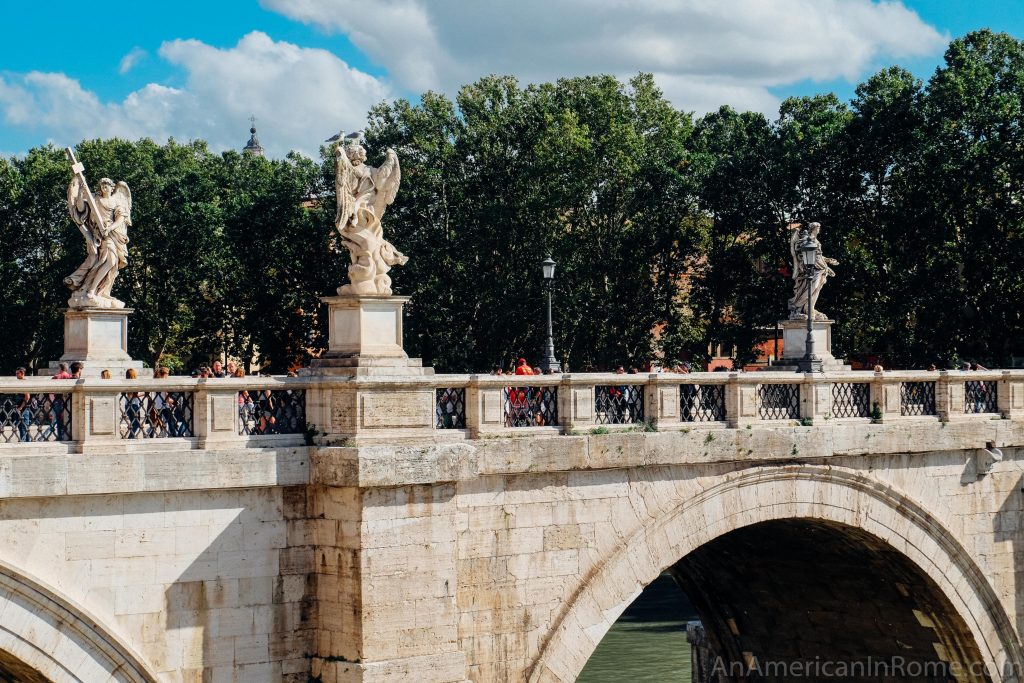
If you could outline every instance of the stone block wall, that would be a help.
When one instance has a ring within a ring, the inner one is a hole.
[[[289,524],[284,506],[296,490],[279,487],[258,489],[0,500],[0,556],[16,569],[51,586],[87,610],[137,652],[162,681],[307,681],[309,662],[304,653],[312,650],[313,604],[304,567],[289,567]]]

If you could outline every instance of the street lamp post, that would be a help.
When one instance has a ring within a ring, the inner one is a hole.
[[[543,372],[561,372],[560,362],[555,356],[553,340],[552,311],[552,291],[556,264],[549,255],[542,263],[542,269],[547,295],[547,338],[541,366]]]
[[[801,230],[800,256],[804,267],[804,278],[806,282],[807,296],[806,308],[807,332],[804,357],[798,362],[798,372],[823,372],[823,361],[814,353],[813,323],[814,313],[813,284],[817,269],[818,245],[811,236],[808,228],[804,226]]]

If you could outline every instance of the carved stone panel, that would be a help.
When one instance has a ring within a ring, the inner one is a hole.
[[[237,399],[233,395],[215,395],[211,396],[212,409],[212,430],[218,432],[233,431],[235,427],[234,418],[237,408]]]
[[[113,435],[115,432],[114,403],[115,398],[112,396],[96,396],[90,398],[90,433],[96,435]]]
[[[594,393],[592,388],[588,387],[580,389],[573,389],[573,412],[575,419],[583,421],[588,421],[593,419],[593,399]]]
[[[433,391],[428,389],[419,391],[414,390],[383,393],[365,393],[360,396],[360,423],[363,428],[408,428],[412,427],[427,428],[432,426],[434,408]]]

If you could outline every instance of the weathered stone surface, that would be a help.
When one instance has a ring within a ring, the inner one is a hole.
[[[8,605],[0,614],[0,648],[43,672],[68,661],[88,673],[128,660],[143,673],[131,680],[307,680],[312,674],[324,681],[573,681],[604,633],[643,587],[669,567],[734,602],[720,622],[734,621],[745,652],[813,649],[815,637],[840,627],[878,652],[889,652],[878,635],[878,620],[897,623],[918,655],[926,641],[946,660],[975,656],[990,666],[991,680],[1010,680],[996,666],[1021,661],[1018,627],[1024,618],[1022,550],[1015,547],[1024,522],[1021,474],[1024,420],[975,418],[947,422],[932,417],[880,423],[835,420],[728,428],[722,425],[561,436],[538,430],[526,438],[484,438],[443,443],[264,448],[131,445],[121,452],[73,454],[45,445],[0,449],[0,560],[12,575],[62,599],[77,618],[54,607],[24,613]],[[744,591],[795,600],[765,560],[776,546],[792,556],[805,551],[803,526],[765,546],[732,532],[794,521],[840,531],[819,544],[836,562],[832,580],[815,583],[808,567],[806,603],[819,606],[785,626],[793,637],[780,646]],[[968,455],[992,442],[1005,454],[983,477],[963,480]],[[865,587],[839,565],[871,563],[871,580],[907,594],[864,599]],[[67,643],[68,635],[39,621],[88,623],[91,644]],[[19,634],[25,643],[4,643],[3,633]],[[754,583],[742,578],[753,568],[761,572]],[[837,625],[834,612],[850,610]],[[842,649],[838,639],[819,645]],[[33,659],[32,648],[51,659]]]

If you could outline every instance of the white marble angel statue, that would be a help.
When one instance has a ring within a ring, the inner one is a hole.
[[[68,303],[70,308],[124,308],[124,303],[111,295],[111,289],[118,274],[127,264],[128,227],[131,223],[132,196],[128,185],[123,181],[116,184],[108,178],[101,178],[95,197],[89,189],[84,174],[84,166],[75,159],[72,149],[67,148],[66,153],[72,165],[73,177],[68,187],[67,201],[71,218],[78,226],[85,238],[87,254],[86,259],[76,271],[64,279],[64,283],[73,291]]]
[[[340,295],[370,295],[391,296],[391,280],[388,273],[393,265],[404,265],[409,259],[383,238],[381,220],[387,206],[393,202],[399,187],[401,175],[398,157],[393,149],[387,149],[385,162],[378,168],[365,165],[366,150],[355,138],[347,145],[339,145],[335,153],[337,161],[336,178],[337,211],[336,227],[350,255],[351,264],[348,269],[349,283],[337,289]]]
[[[829,265],[839,265],[837,260],[823,256],[818,236],[821,227],[820,223],[812,222],[804,230],[797,224],[791,225],[792,231],[789,242],[793,266],[794,295],[789,301],[789,318],[806,320],[808,305],[808,286],[806,278],[806,268],[799,252],[805,233],[812,240],[816,247],[816,258],[810,290],[811,300],[816,303],[820,292],[828,278],[836,275]],[[827,320],[828,316],[814,308],[814,320]]]

